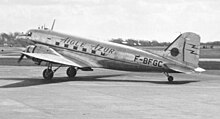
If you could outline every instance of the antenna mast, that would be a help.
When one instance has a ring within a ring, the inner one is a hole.
[[[52,31],[53,29],[55,24],[55,20],[54,18],[53,23],[51,29]]]

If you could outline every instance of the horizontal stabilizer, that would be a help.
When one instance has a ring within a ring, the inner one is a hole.
[[[199,67],[193,70],[197,71],[195,72],[203,72],[207,70],[204,69]]]
[[[172,64],[165,64],[165,68],[166,67],[169,69],[171,69],[175,71],[188,74],[193,73],[198,73],[206,71],[205,70],[199,67],[198,67],[194,69],[195,68],[191,68],[184,66],[183,66]]]

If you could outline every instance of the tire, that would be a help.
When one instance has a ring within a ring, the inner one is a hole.
[[[169,76],[168,79],[169,82],[173,82],[173,76]]]
[[[51,80],[52,79],[54,74],[52,70],[50,69],[46,69],[43,71],[43,75],[44,79],[49,80]]]
[[[77,72],[78,71],[74,68],[76,67],[69,67],[66,72],[67,76],[70,78],[74,78]]]

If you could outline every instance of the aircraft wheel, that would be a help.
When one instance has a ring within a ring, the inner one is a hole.
[[[53,78],[54,72],[50,69],[46,69],[43,71],[43,75],[44,79],[49,80],[51,80]]]
[[[67,76],[70,78],[74,78],[77,72],[77,68],[76,70],[75,67],[69,67],[66,72]]]
[[[168,80],[169,82],[173,82],[173,76],[168,76]]]

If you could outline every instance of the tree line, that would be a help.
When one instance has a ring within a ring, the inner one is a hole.
[[[125,39],[125,40],[121,38],[117,38],[115,39],[111,39],[110,42],[112,42],[126,45],[131,46],[167,46],[172,42],[159,42],[155,40],[149,41],[151,40],[141,40],[129,39]],[[220,46],[220,41],[215,41],[213,42],[209,42],[203,43],[201,42],[202,49],[203,48],[213,48],[215,46]]]
[[[2,46],[17,47],[26,47],[28,44],[26,39],[16,39],[16,35],[17,36],[22,33],[18,32],[13,32],[15,33],[9,32],[11,33],[1,33],[0,36],[0,44],[1,48]]]
[[[122,38],[118,38],[116,39],[111,39],[110,42],[112,42],[126,45],[133,46],[167,46],[171,43],[169,42],[159,42],[155,40],[149,41],[151,40],[141,40],[129,39],[123,40]]]

